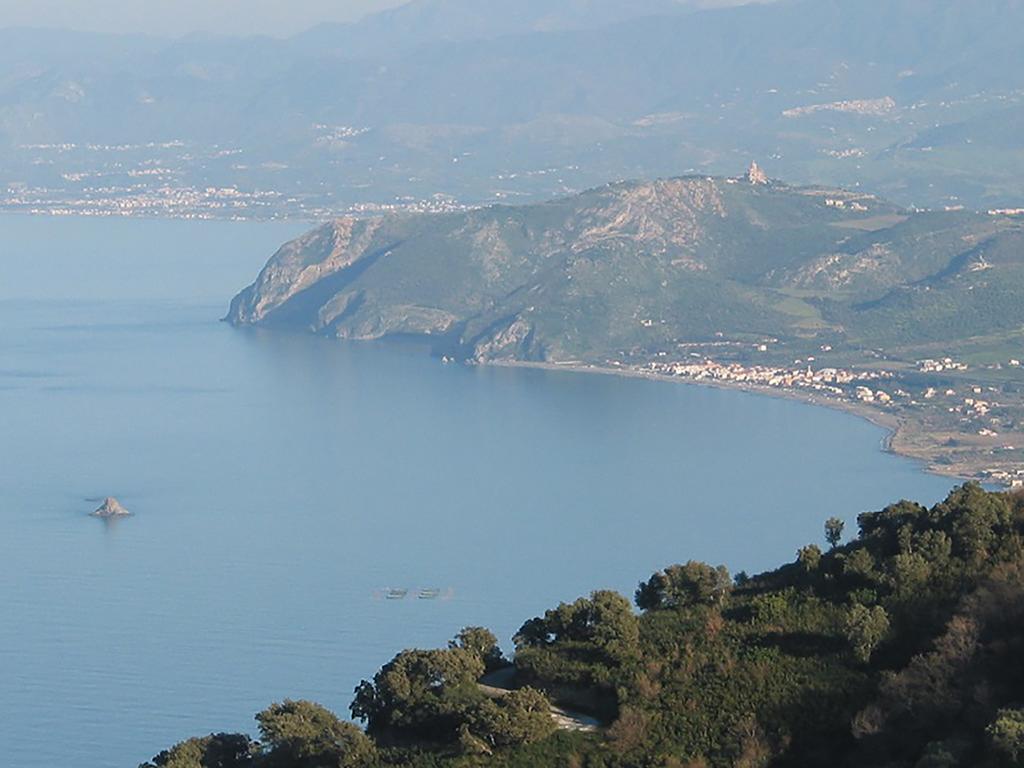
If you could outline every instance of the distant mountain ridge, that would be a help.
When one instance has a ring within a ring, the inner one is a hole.
[[[408,4],[374,14],[357,22],[346,24],[322,24],[293,38],[296,44],[347,58],[387,58],[412,51],[425,45],[490,39],[512,35],[597,28],[640,17],[683,14],[693,9],[679,0],[517,0],[513,2],[482,2],[478,0],[414,0]]]
[[[1024,99],[1024,56],[1016,31],[1024,27],[1024,5],[1018,0],[797,0],[703,11],[661,0],[567,0],[517,3],[423,0],[355,25],[326,27],[289,40],[194,37],[176,41],[0,31],[0,180],[58,190],[76,190],[74,176],[96,172],[100,156],[82,145],[146,145],[179,140],[185,147],[171,165],[147,155],[141,159],[198,188],[234,185],[348,203],[446,195],[471,203],[501,199],[543,199],[614,179],[686,172],[723,174],[752,157],[771,158],[775,172],[802,183],[874,189],[904,205],[1014,207],[1024,196],[1016,119]],[[63,153],[59,168],[31,146],[76,144],[78,154]],[[112,159],[101,175],[106,187],[120,167]],[[837,108],[843,104],[885,105],[884,109]]]

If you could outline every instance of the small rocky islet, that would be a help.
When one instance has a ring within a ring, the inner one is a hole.
[[[125,517],[131,516],[132,513],[125,508],[115,497],[106,497],[103,502],[96,510],[91,513],[92,517],[102,518],[107,519]]]

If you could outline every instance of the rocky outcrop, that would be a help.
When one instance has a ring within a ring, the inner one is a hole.
[[[350,268],[368,255],[368,247],[381,223],[379,218],[362,220],[346,217],[331,222],[284,245],[270,260],[253,285],[238,295],[233,301],[226,319],[235,324],[254,324],[265,320],[270,312],[325,278]]]
[[[543,360],[544,356],[541,351],[536,349],[532,343],[533,337],[533,329],[528,321],[522,318],[516,318],[507,324],[503,323],[494,328],[489,329],[473,346],[472,361],[481,363],[499,360]]]
[[[91,516],[105,519],[113,518],[126,517],[132,515],[115,497],[107,497],[101,506],[91,513]]]

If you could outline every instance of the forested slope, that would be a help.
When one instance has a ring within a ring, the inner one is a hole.
[[[315,766],[789,766],[1019,766],[1024,749],[1024,494],[991,493],[969,483],[930,509],[905,500],[859,518],[858,536],[844,545],[841,520],[827,520],[824,545],[802,546],[793,562],[753,578],[695,561],[666,568],[639,585],[633,603],[619,594],[599,591],[525,622],[516,636],[513,660],[505,662],[492,634],[481,628],[465,628],[444,650],[403,652],[357,689],[351,713],[366,725],[365,732],[307,701],[276,704],[258,715],[260,740],[222,734],[184,742],[146,764],[171,768],[311,768]],[[548,711],[551,702],[594,714],[606,724],[597,734],[558,730]],[[508,666],[514,690],[498,696],[477,684],[485,673]]]

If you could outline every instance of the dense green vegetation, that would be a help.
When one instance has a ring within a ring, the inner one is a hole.
[[[227,318],[235,323],[297,328],[343,338],[368,339],[400,335],[428,337],[447,353],[466,359],[563,362],[581,360],[597,364],[656,355],[679,358],[678,343],[733,342],[733,348],[708,348],[717,358],[769,338],[783,341],[783,361],[802,354],[820,355],[825,345],[868,364],[864,351],[961,340],[1024,328],[1024,312],[1017,298],[1024,281],[1022,226],[1012,218],[964,212],[911,212],[867,195],[826,188],[809,188],[692,176],[651,182],[622,182],[540,205],[494,206],[455,215],[390,215],[373,220],[332,222],[284,246],[251,285],[235,298]]]
[[[528,620],[516,635],[513,668],[502,658],[493,635],[481,628],[464,629],[445,650],[403,652],[357,689],[351,713],[366,724],[365,732],[312,703],[285,701],[256,715],[261,739],[221,734],[187,741],[157,756],[146,768],[346,768],[350,766],[581,766],[619,768],[630,766],[883,766],[914,768],[957,766],[1007,767],[1024,765],[1024,494],[991,493],[967,483],[931,509],[905,500],[859,518],[859,536],[844,545],[842,521],[830,518],[824,529],[827,550],[813,543],[799,549],[794,562],[753,578],[696,562],[667,567],[639,585],[635,597],[639,614],[624,596],[601,591]],[[598,715],[607,726],[595,733],[556,730],[549,702]],[[476,684],[489,670],[511,683],[505,692]]]

